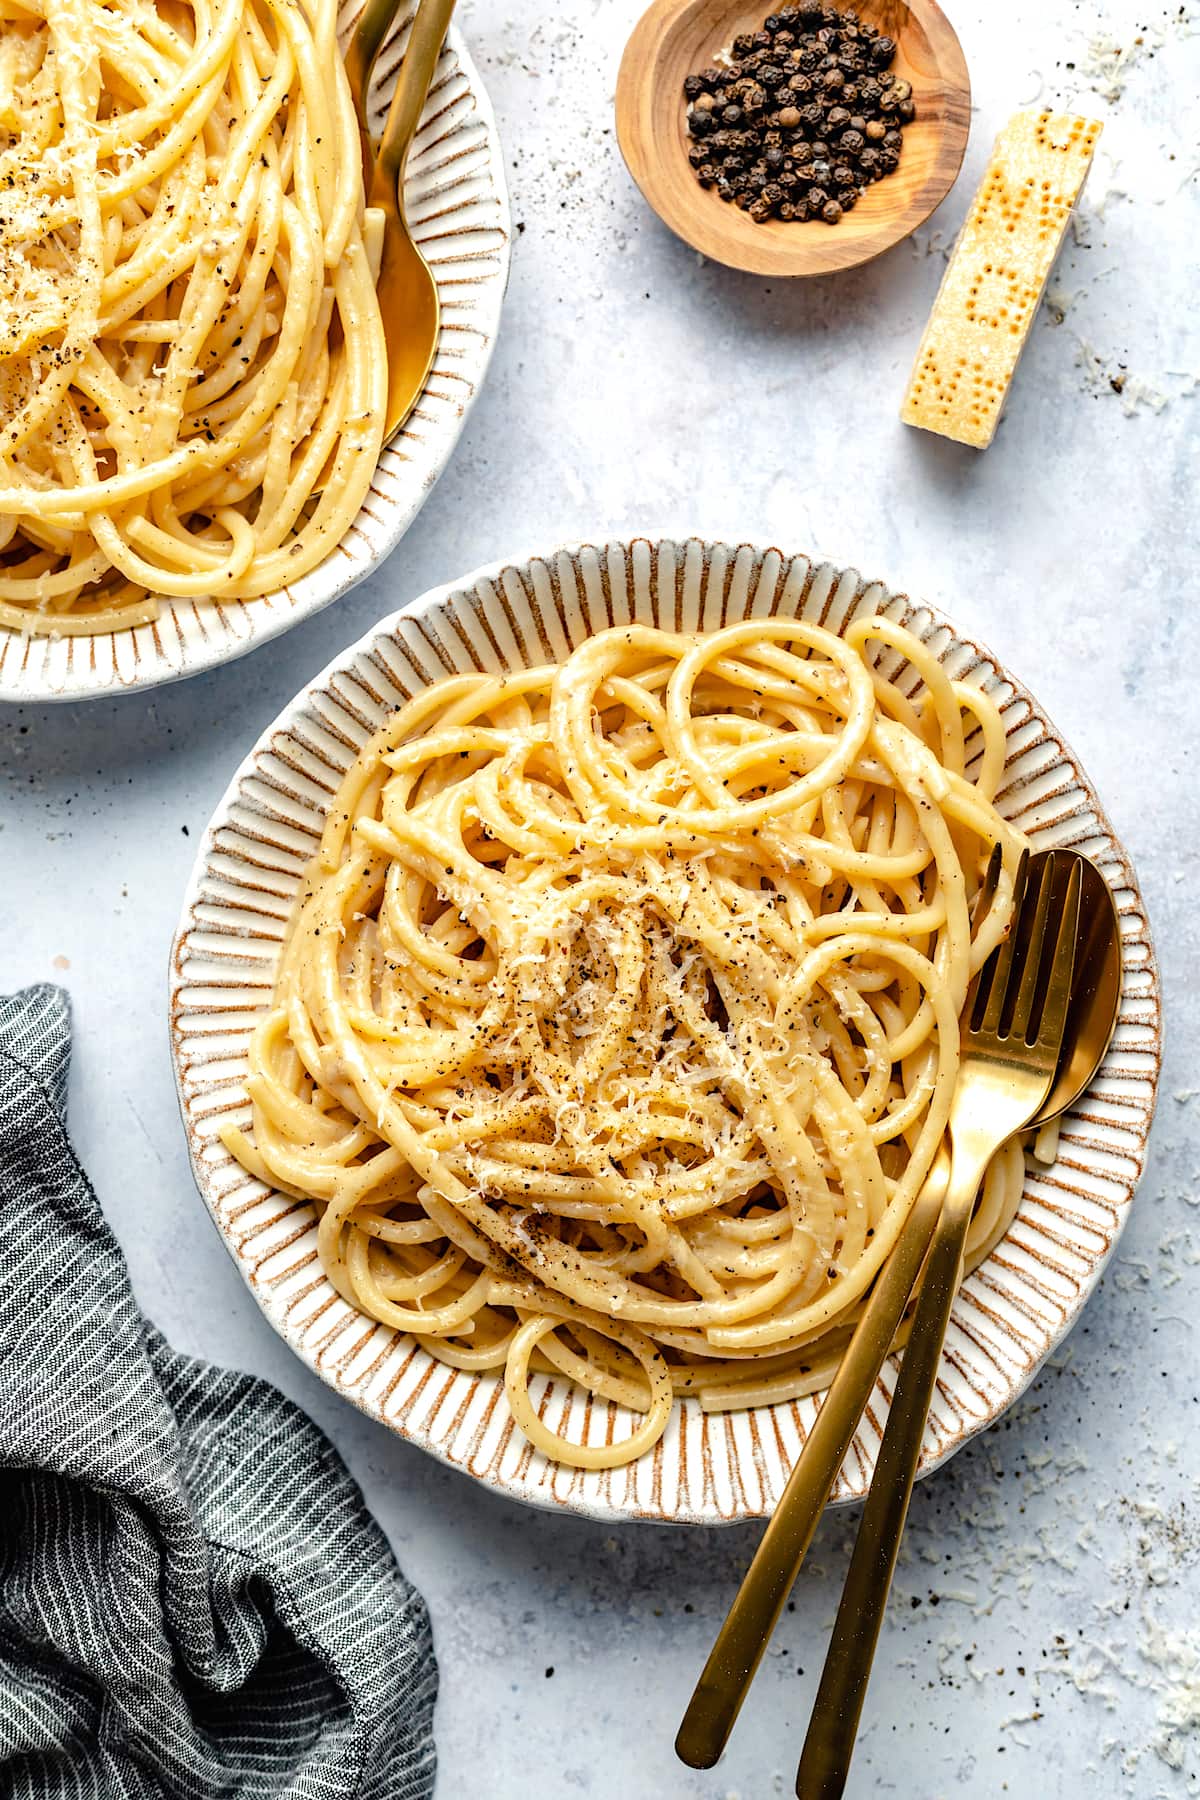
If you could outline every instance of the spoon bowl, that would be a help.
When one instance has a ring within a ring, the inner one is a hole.
[[[1120,918],[1113,893],[1095,863],[1082,856],[1078,859],[1081,881],[1078,937],[1071,998],[1055,1079],[1035,1122],[1041,1125],[1055,1120],[1076,1103],[1089,1086],[1108,1050],[1118,1018],[1122,986]]]
[[[643,196],[668,227],[705,256],[742,271],[777,277],[821,275],[856,266],[884,253],[925,221],[950,191],[961,167],[970,125],[970,82],[959,40],[935,0],[861,0],[853,9],[897,42],[894,71],[912,85],[915,117],[906,125],[899,167],[867,188],[855,207],[833,227],[819,221],[755,223],[747,213],[700,186],[688,161],[684,77],[712,64],[739,33],[757,31],[771,5],[740,0],[655,0],[633,31],[622,59],[616,94],[616,129],[624,159]]]

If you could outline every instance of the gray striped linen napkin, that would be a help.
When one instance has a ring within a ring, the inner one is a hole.
[[[122,1255],[65,1133],[71,1016],[62,990],[44,984],[0,1001],[0,1793],[8,1800],[428,1800],[436,1773],[431,1721],[438,1680],[428,1616],[333,1447],[300,1411],[267,1383],[175,1353],[136,1308]]]

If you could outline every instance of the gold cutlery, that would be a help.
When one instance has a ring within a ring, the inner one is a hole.
[[[383,212],[382,256],[377,285],[388,355],[388,398],[384,445],[394,440],[423,390],[436,350],[440,326],[440,305],[435,279],[411,232],[405,212],[404,171],[456,0],[421,0],[412,25],[377,155],[373,155],[366,122],[367,94],[372,68],[396,11],[396,0],[369,0],[346,53],[346,65],[363,139],[367,205]]]
[[[380,51],[400,6],[400,0],[366,0],[344,58],[345,67],[358,121],[364,168],[364,195],[370,191],[376,156],[376,146],[371,136],[368,120],[368,102],[371,77]]]
[[[881,1272],[808,1437],[697,1684],[675,1743],[680,1758],[693,1767],[713,1767],[723,1750],[787,1596],[792,1587],[882,1365],[892,1345],[940,1213],[949,1174],[949,1157],[940,1154],[893,1254]],[[1079,857],[1081,884],[1079,948],[1063,1046],[1053,1086],[1034,1123],[1043,1127],[1072,1106],[1091,1081],[1109,1046],[1119,1007],[1121,983],[1120,926],[1112,893],[1096,865]],[[977,915],[987,909],[995,890],[1000,862],[994,856],[977,903]]]
[[[1062,1051],[1075,962],[1081,886],[1079,860],[1070,853],[1051,851],[1034,859],[1032,880],[1026,881],[1029,859],[1024,855],[1017,876],[1014,923],[1005,942],[983,966],[964,1011],[960,1075],[950,1113],[951,1168],[947,1190],[924,1269],[914,1321],[860,1525],[798,1771],[795,1793],[803,1800],[838,1800],[843,1792],[903,1529],[950,1313],[958,1287],[964,1244],[977,1192],[992,1156],[1012,1134],[1030,1125],[1052,1090]]]

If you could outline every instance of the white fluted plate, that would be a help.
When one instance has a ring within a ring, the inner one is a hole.
[[[98,636],[30,636],[0,629],[0,702],[74,701],[153,687],[235,659],[344,595],[389,555],[412,523],[450,458],[492,358],[508,276],[512,233],[501,146],[492,106],[458,31],[450,28],[406,168],[405,196],[409,224],[436,277],[442,316],[439,344],[426,385],[399,437],[383,452],[357,520],[325,561],[298,582],[259,600],[237,603],[208,600],[164,600],[152,623]],[[381,129],[416,6],[409,0],[376,68],[370,112],[373,129]],[[339,17],[339,41],[345,48],[363,0],[346,0]]]
[[[513,1499],[604,1518],[716,1524],[769,1513],[817,1413],[814,1398],[729,1414],[704,1414],[694,1399],[678,1405],[666,1435],[651,1453],[624,1469],[584,1472],[547,1461],[514,1428],[497,1378],[447,1368],[406,1337],[372,1321],[341,1300],[320,1270],[313,1209],[250,1179],[218,1142],[219,1123],[250,1119],[245,1087],[247,1039],[269,996],[285,922],[337,782],[373,729],[412,694],[447,673],[523,667],[561,658],[592,631],[634,619],[703,631],[745,616],[799,615],[840,631],[856,615],[880,611],[917,633],[956,679],[979,682],[1000,705],[1010,753],[997,804],[1039,847],[1072,846],[1096,859],[1115,893],[1121,921],[1124,992],[1115,1040],[1091,1089],[1063,1121],[1057,1163],[1027,1176],[1020,1209],[1005,1239],[966,1281],[955,1305],[920,1466],[925,1474],[1012,1404],[1072,1325],[1101,1274],[1127,1217],[1146,1151],[1161,1056],[1159,985],[1148,923],[1133,871],[1082,768],[1031,695],[993,657],[930,609],[848,571],[749,546],[637,539],[486,569],[424,596],[339,656],[273,723],[237,771],[207,830],[189,886],[171,961],[170,1023],[179,1097],[196,1181],[231,1254],[270,1323],[321,1378],[387,1427]],[[632,1427],[616,1406],[588,1401],[561,1378],[534,1377],[533,1394],[550,1426],[598,1441]],[[838,1482],[835,1500],[859,1498],[867,1489],[897,1372],[888,1362]],[[882,666],[911,691],[917,679],[890,653]]]

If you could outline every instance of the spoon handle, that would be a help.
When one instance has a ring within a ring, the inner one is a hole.
[[[724,1748],[776,1622],[792,1586],[903,1315],[935,1227],[945,1192],[950,1161],[942,1150],[882,1271],[841,1361],[825,1399],[706,1664],[680,1726],[675,1747],[680,1760],[695,1768],[713,1767]]]
[[[957,1291],[973,1200],[986,1166],[986,1159],[955,1168],[928,1256],[913,1325],[856,1540],[799,1765],[795,1791],[800,1800],[840,1800],[844,1790],[907,1513],[951,1309]]]
[[[345,55],[345,67],[364,145],[369,144],[367,116],[367,101],[371,75],[380,50],[397,12],[401,0],[366,0]],[[372,150],[370,160],[374,160]]]
[[[376,167],[394,186],[400,181],[411,142],[419,126],[421,115],[455,5],[455,0],[420,0],[410,33],[382,137]]]

